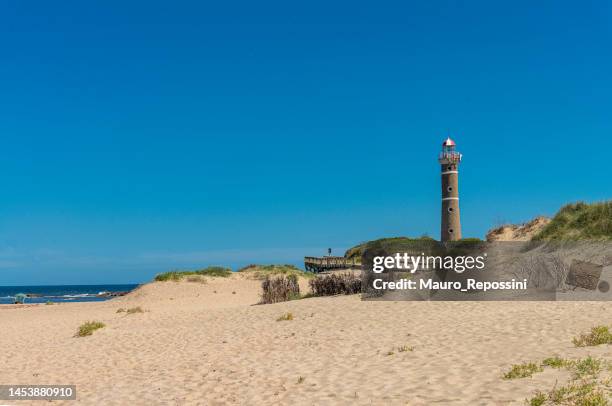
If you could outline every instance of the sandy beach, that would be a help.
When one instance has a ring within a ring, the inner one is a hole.
[[[568,371],[548,369],[529,378],[505,381],[502,376],[513,364],[540,360],[555,355],[574,359],[591,355],[612,361],[612,348],[608,345],[575,349],[572,338],[596,325],[612,323],[612,304],[596,302],[557,303],[553,302],[361,302],[359,295],[316,298],[259,306],[260,282],[237,274],[229,278],[208,278],[206,282],[158,282],[145,285],[126,296],[99,303],[79,303],[0,308],[0,382],[15,384],[77,384],[78,404],[149,405],[297,404],[302,405],[351,404],[376,405],[475,404],[490,405],[521,404],[537,390],[548,390],[568,379]],[[89,320],[101,321],[107,325],[88,337],[74,337],[78,326]],[[140,306],[144,313],[127,314],[116,310]],[[294,320],[276,321],[290,311]],[[26,400],[8,404],[36,404]]]

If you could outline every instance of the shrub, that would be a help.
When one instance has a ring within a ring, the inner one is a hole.
[[[597,326],[592,328],[590,334],[582,334],[578,337],[575,337],[572,341],[576,347],[595,346],[603,344],[612,344],[612,333],[607,326]]]
[[[281,302],[291,300],[300,296],[300,290],[298,280],[296,275],[289,275],[287,276],[279,276],[274,278],[266,277],[262,283],[262,290],[263,290],[261,303],[267,304]]]
[[[101,322],[95,321],[90,321],[81,325],[78,330],[76,334],[77,337],[83,337],[92,335],[95,330],[105,327],[105,324]]]
[[[505,379],[515,379],[520,378],[531,377],[535,373],[543,371],[542,367],[534,363],[525,363],[521,364],[517,364],[512,366],[511,370],[504,374],[503,377]]]
[[[319,276],[309,281],[310,288],[314,296],[326,296],[342,294],[355,294],[361,292],[361,279],[353,273],[347,272],[342,274],[334,273],[327,275]]]

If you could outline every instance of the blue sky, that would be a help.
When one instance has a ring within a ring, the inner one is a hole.
[[[385,236],[439,234],[440,189],[437,152],[449,131],[464,154],[460,177],[463,235],[482,237],[488,229],[502,222],[521,222],[540,214],[552,215],[564,203],[579,200],[595,201],[611,198],[612,15],[610,2],[304,2],[73,2],[13,2],[0,5],[0,185],[0,285],[22,284],[143,282],[159,271],[219,264],[235,267],[253,262],[298,263],[304,255],[317,255],[330,246],[338,252],[358,242]]]

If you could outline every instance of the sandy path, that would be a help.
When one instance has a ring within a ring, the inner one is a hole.
[[[168,404],[172,405],[211,404],[416,404],[520,404],[536,389],[550,389],[557,379],[564,381],[567,373],[549,370],[530,378],[511,381],[502,380],[501,376],[514,362],[537,361],[550,356],[581,357],[592,354],[612,360],[611,346],[576,349],[571,343],[571,338],[595,325],[612,323],[612,304],[604,303],[363,302],[356,296],[307,299],[271,305],[251,306],[258,301],[259,281],[215,279],[207,284],[166,282],[148,285],[129,296],[102,303],[79,303],[0,310],[0,384],[76,384],[79,404]],[[73,338],[75,331],[82,322],[95,319],[107,323],[106,327],[85,338]],[[141,314],[116,313],[117,308],[140,306],[148,311]],[[277,322],[277,317],[291,311],[295,320]],[[398,352],[397,346],[414,346],[414,351]]]

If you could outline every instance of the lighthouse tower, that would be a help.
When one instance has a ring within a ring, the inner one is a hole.
[[[463,155],[455,150],[456,144],[449,136],[442,144],[442,150],[438,159],[441,166],[442,201],[441,224],[441,242],[453,241],[461,239],[461,229],[459,205],[458,182],[458,168]]]

